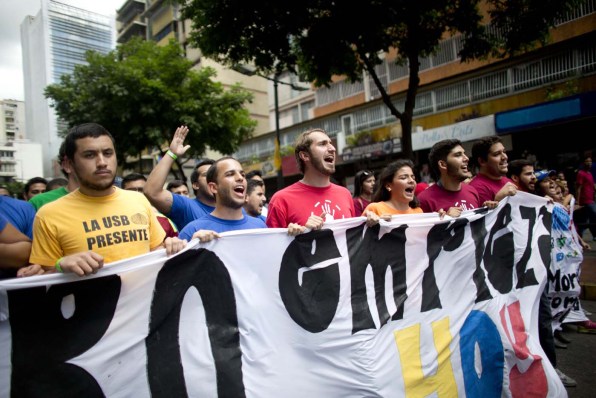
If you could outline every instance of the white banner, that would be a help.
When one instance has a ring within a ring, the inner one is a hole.
[[[576,322],[588,320],[581,308],[580,299],[581,287],[579,281],[583,249],[574,225],[572,216],[561,204],[555,204],[551,214],[553,220],[551,233],[552,241],[551,263],[548,278],[548,295],[550,299],[553,319],[553,330],[558,329],[561,323]],[[574,202],[569,205],[573,208]]]
[[[567,394],[539,345],[537,326],[539,296],[545,284],[550,252],[550,210],[543,198],[519,193],[488,213],[469,211],[457,219],[439,220],[435,214],[397,216],[389,223],[367,229],[361,218],[326,223],[326,229],[291,238],[281,229],[230,232],[206,246],[193,242],[188,249],[168,260],[161,251],[110,265],[92,278],[52,275],[0,282],[0,289],[7,289],[0,301],[0,396],[171,397],[374,397],[423,396],[435,393],[437,397],[561,397]]]

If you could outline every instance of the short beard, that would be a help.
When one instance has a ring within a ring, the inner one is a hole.
[[[77,174],[77,178],[78,180],[80,185],[91,190],[98,191],[103,191],[113,186],[115,181],[115,175],[113,178],[110,183],[97,184],[85,179],[81,179]]]

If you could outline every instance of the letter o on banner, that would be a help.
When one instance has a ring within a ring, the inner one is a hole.
[[[493,321],[484,312],[473,310],[466,319],[460,333],[460,349],[466,396],[489,398],[497,398],[501,397],[503,378],[504,356],[500,335]],[[479,376],[475,366],[475,355],[476,343],[479,347],[482,372]]]

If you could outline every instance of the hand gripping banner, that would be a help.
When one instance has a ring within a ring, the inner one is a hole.
[[[234,231],[205,246],[194,241],[182,252],[168,259],[162,251],[110,264],[92,277],[55,274],[0,282],[0,396],[87,397],[421,397],[431,394],[441,397],[561,397],[567,394],[539,344],[537,327],[538,301],[545,284],[551,257],[551,207],[540,197],[519,193],[488,213],[486,209],[464,212],[460,218],[439,220],[436,214],[404,215],[368,229],[362,218],[326,223],[325,228],[292,238],[282,229]]]

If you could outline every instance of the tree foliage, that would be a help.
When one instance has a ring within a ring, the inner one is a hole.
[[[419,58],[433,54],[442,38],[459,33],[464,39],[460,55],[463,61],[491,56],[502,57],[524,51],[546,40],[549,28],[579,0],[461,0],[454,1],[434,0],[417,1],[407,0],[338,1],[334,0],[307,0],[299,2],[283,2],[268,0],[241,2],[230,0],[190,0],[185,3],[182,15],[193,20],[194,30],[192,41],[206,55],[226,64],[253,63],[260,73],[277,73],[288,70],[298,73],[316,86],[329,85],[334,75],[345,76],[352,81],[361,81],[364,72],[371,76],[381,93],[384,102],[402,125],[404,155],[412,157],[411,128],[415,99],[419,84]],[[381,55],[397,49],[395,63],[409,66],[409,81],[404,109],[399,111],[393,104],[375,70],[375,66],[383,62]],[[491,27],[486,24],[490,19]]]
[[[96,122],[107,128],[115,138],[120,162],[126,155],[137,156],[146,148],[160,147],[170,142],[173,132],[178,125],[185,124],[191,129],[186,141],[190,145],[189,156],[200,156],[208,147],[226,154],[234,152],[243,140],[249,137],[256,124],[244,106],[247,102],[252,101],[252,94],[238,85],[225,90],[220,82],[213,81],[216,72],[211,68],[203,68],[198,71],[192,70],[192,63],[183,56],[180,46],[173,41],[164,47],[157,46],[154,42],[135,39],[119,46],[113,51],[105,55],[95,52],[86,53],[87,65],[76,66],[73,75],[62,75],[60,83],[47,86],[45,93],[52,101],[58,115],[71,126],[90,121]]]

